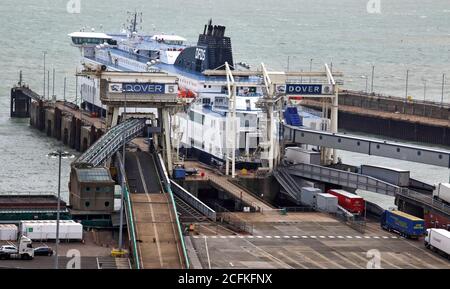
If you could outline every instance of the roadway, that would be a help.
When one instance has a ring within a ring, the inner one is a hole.
[[[310,213],[265,214],[236,213],[241,218],[245,218],[253,224],[253,234],[217,234],[205,231],[200,235],[190,236],[193,245],[203,268],[239,268],[266,269],[275,268],[326,269],[348,269],[352,268],[365,269],[374,259],[373,252],[380,254],[380,268],[405,269],[430,269],[441,268],[450,269],[450,261],[424,248],[422,240],[417,241],[404,239],[394,233],[390,233],[381,229],[378,223],[369,222],[363,235],[328,215],[321,213],[314,212]]]
[[[160,182],[160,178],[152,155],[148,153],[139,151],[135,152],[126,152],[125,163],[127,175],[127,179],[131,193],[130,196],[134,222],[136,230],[136,235],[140,266],[142,269],[163,268],[183,268],[185,267],[175,216],[170,198],[168,194],[164,193]]]

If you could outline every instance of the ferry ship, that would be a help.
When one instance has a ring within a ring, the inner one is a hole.
[[[223,166],[227,148],[226,129],[226,122],[229,106],[227,79],[225,75],[213,76],[203,73],[208,70],[224,70],[227,62],[232,71],[250,69],[246,63],[234,64],[231,41],[225,34],[226,27],[212,24],[212,20],[205,26],[195,45],[188,45],[186,39],[178,35],[158,34],[148,35],[138,32],[138,15],[136,12],[131,18],[127,27],[119,34],[111,34],[81,31],[69,34],[73,45],[81,49],[81,64],[85,67],[91,65],[101,65],[103,70],[112,71],[128,71],[137,72],[160,71],[177,76],[180,96],[191,100],[190,105],[185,111],[172,117],[171,123],[173,140],[178,143],[179,153],[195,157],[204,163]],[[263,138],[258,132],[264,119],[261,109],[255,104],[263,95],[264,82],[260,75],[236,76],[234,80],[237,84],[236,103],[237,132],[236,139],[236,168],[254,169],[261,164],[261,154]],[[82,108],[105,116],[106,110],[101,106],[99,89],[100,84],[98,79],[83,75],[78,83],[82,98]]]

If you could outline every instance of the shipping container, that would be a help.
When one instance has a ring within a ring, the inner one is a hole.
[[[361,174],[370,176],[383,181],[393,184],[398,186],[405,187],[409,186],[410,172],[406,170],[399,169],[386,167],[367,165],[361,165]]]
[[[450,231],[444,230],[446,229],[427,229],[425,234],[426,234],[424,241],[425,247],[434,251],[436,251],[448,257],[450,257]]]
[[[52,220],[42,220],[40,221],[21,221],[20,227],[20,231],[23,235],[28,237],[33,240],[52,240],[56,239],[56,221]],[[79,223],[75,222],[71,220],[61,220],[59,228],[59,238],[63,240],[82,240],[83,236],[83,226]]]
[[[450,183],[440,183],[438,187],[434,192],[433,190],[433,197],[440,200],[450,204]]]
[[[345,209],[351,213],[356,214],[361,214],[365,209],[365,202],[363,198],[357,195],[353,194],[350,193],[344,190],[331,189],[327,192],[337,197],[339,206],[343,207]]]
[[[331,213],[335,213],[337,212],[338,204],[338,199],[336,196],[326,193],[318,193],[316,197],[317,210],[326,212]]]
[[[304,149],[299,147],[287,147],[285,150],[285,158],[287,162],[294,164],[303,163],[316,165],[320,165],[320,153],[315,151],[307,150]]]
[[[302,204],[312,207],[315,207],[316,205],[316,195],[322,192],[321,190],[313,187],[302,187],[301,190],[301,200]]]
[[[18,238],[18,229],[16,225],[10,224],[0,224],[0,241],[16,241]]]
[[[403,236],[410,238],[417,238],[421,236],[425,233],[425,224],[424,220],[398,210],[386,210],[382,215],[380,224],[383,229],[396,232]]]
[[[186,172],[184,168],[174,168],[173,171],[173,178],[176,179],[185,179],[186,175]]]

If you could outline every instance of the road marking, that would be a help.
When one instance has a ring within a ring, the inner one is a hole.
[[[377,239],[381,238],[378,236],[373,236],[372,238]]]
[[[302,236],[302,238],[306,239],[307,238],[309,237],[307,236]]]
[[[278,263],[283,267],[289,269],[293,269],[293,267],[287,264],[269,253],[263,249],[255,245],[249,241],[244,239],[245,241],[255,248],[260,251],[269,258]],[[244,248],[243,246],[242,248]]]
[[[220,238],[224,239],[228,237],[226,236],[220,236]]]
[[[299,238],[299,236],[295,235],[291,237],[295,238]]]
[[[364,236],[365,239],[370,239],[372,237],[368,236]]]
[[[341,239],[345,238],[342,236],[337,236],[337,238]]]
[[[420,269],[418,267],[413,265],[408,262],[406,262],[399,257],[395,254],[391,252],[389,252],[385,253],[395,259],[401,263],[405,263],[407,265],[412,267],[416,269]],[[400,269],[402,268],[385,260],[386,259],[382,257],[381,260],[381,262],[384,262]],[[403,267],[403,264],[402,265]]]
[[[333,239],[336,237],[334,236],[328,236],[328,238]]]
[[[429,268],[433,269],[437,269],[438,267],[435,266],[425,262],[416,257],[412,254],[408,252],[403,252],[407,255],[412,259],[419,263],[419,264],[423,264]]]
[[[346,236],[346,238],[350,239],[354,238],[351,236]]]
[[[327,268],[322,265],[318,263],[312,259],[305,255],[300,253],[301,252],[295,252],[295,254],[296,254],[302,258],[307,260],[309,262],[313,264],[322,269],[326,269]],[[310,251],[309,251],[307,252],[312,252]]]
[[[399,238],[395,236],[391,236],[391,239],[397,239]]]
[[[342,260],[344,260],[344,261],[349,263],[353,265],[357,268],[363,269],[364,267],[354,262],[348,258],[345,257],[340,254],[341,253],[335,252],[333,251],[332,253],[336,256]]]
[[[290,236],[282,236],[285,238],[290,238]]]
[[[258,238],[263,238],[263,236],[255,236]]]
[[[425,248],[425,249],[414,245],[409,242],[405,242],[412,247],[417,249],[421,251],[428,256],[442,264],[446,265],[446,268],[448,268],[448,262],[445,261],[440,259],[433,254],[432,252]]]
[[[229,238],[233,239],[237,237],[235,236],[229,236]]]
[[[267,238],[271,239],[273,237],[271,236],[265,236],[265,238]]]
[[[319,238],[322,238],[323,239],[327,237],[323,236],[319,236]]]
[[[308,269],[308,267],[298,262],[292,258],[284,254],[283,252],[279,251],[278,254],[282,256],[289,261],[293,263],[294,263],[300,267],[302,267],[304,269]]]
[[[335,265],[336,266],[342,269],[346,269],[345,267],[330,259],[326,257],[317,251],[313,251],[310,253],[315,253],[313,254],[317,255],[321,258],[327,262],[328,262]]]
[[[243,239],[244,237],[245,236],[239,235],[238,238]]]
[[[386,236],[382,236],[383,239],[388,239],[390,237]]]
[[[275,236],[273,237],[279,239],[281,237],[279,236]]]
[[[251,235],[247,236],[247,238],[252,239],[255,237],[253,236],[249,236]],[[259,237],[259,236],[258,235],[258,237]]]

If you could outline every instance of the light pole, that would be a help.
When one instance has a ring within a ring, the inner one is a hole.
[[[375,92],[374,91],[374,73],[375,67],[376,66],[372,65],[372,69],[371,82],[371,93]]]
[[[312,71],[312,66],[313,60],[311,57],[310,62],[310,74]],[[312,80],[311,79],[311,75],[309,80],[310,84]]]
[[[443,74],[442,79],[442,89],[441,102],[441,106],[443,106],[444,96],[445,79],[445,74]]]
[[[368,92],[368,76],[366,75],[362,75],[361,77],[363,80],[364,78],[366,83],[365,90],[366,95]]]
[[[119,232],[119,251],[122,252],[123,250],[123,210],[125,187],[125,155],[126,151],[125,147],[126,147],[125,137],[123,137],[122,150],[123,157],[122,161],[123,169],[123,173],[121,182],[122,186],[121,203],[120,213]],[[124,106],[124,111],[122,121],[125,121],[126,113],[126,91],[124,94],[125,99]]]
[[[43,68],[44,72],[43,70],[44,77],[43,86],[43,97],[45,100],[45,96],[46,80],[46,56],[47,52],[45,50],[43,53],[43,62],[44,70]]]
[[[426,97],[426,92],[427,84],[427,80],[424,78],[422,78],[422,79],[424,86],[424,98],[423,99],[425,103]]]
[[[55,255],[55,269],[59,269],[58,256],[59,234],[60,212],[60,204],[61,182],[61,159],[64,158],[74,158],[75,156],[67,152],[61,150],[57,150],[48,154],[47,156],[51,158],[57,158],[59,159],[58,166],[58,186],[57,207],[57,217],[56,224]]]

